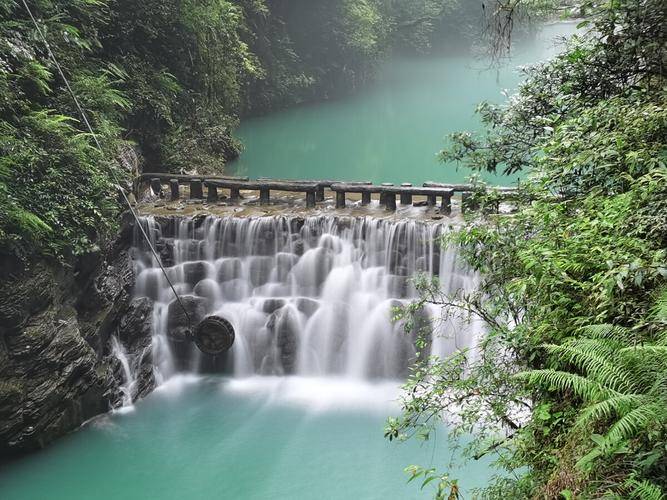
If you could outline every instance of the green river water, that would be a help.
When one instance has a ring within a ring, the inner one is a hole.
[[[443,433],[427,443],[390,443],[382,437],[385,418],[397,414],[398,383],[371,384],[358,381],[297,378],[255,378],[239,380],[220,378],[176,378],[127,411],[101,416],[44,450],[0,467],[0,498],[4,500],[71,499],[184,499],[301,500],[396,499],[425,498],[416,484],[407,484],[403,468],[411,464],[442,466],[452,458]],[[393,59],[380,74],[377,84],[349,98],[291,109],[246,121],[238,132],[247,150],[233,168],[240,174],[281,178],[325,178],[420,183],[427,180],[462,181],[467,174],[438,164],[435,156],[448,132],[479,127],[473,115],[474,104],[483,99],[502,100],[501,89],[515,87],[519,77],[513,66],[543,59],[554,53],[554,36],[574,32],[573,24],[547,25],[535,40],[517,48],[512,66],[496,71],[478,71],[485,63],[449,56]],[[475,462],[452,474],[461,479],[464,490],[484,485],[493,472],[486,462]],[[505,185],[513,179],[493,179]]]
[[[295,500],[400,499],[423,498],[415,484],[407,484],[403,468],[411,463],[442,465],[451,459],[444,433],[422,446],[416,442],[390,443],[382,437],[385,418],[397,412],[398,385],[394,383],[367,384],[357,381],[297,378],[253,378],[241,380],[210,378],[181,377],[172,380],[132,409],[99,417],[44,451],[6,466],[0,475],[0,496],[3,500],[72,499],[278,499]],[[491,474],[487,463],[475,463],[464,470],[466,487],[482,486]]]
[[[535,36],[516,46],[512,60],[498,69],[490,70],[488,62],[467,57],[450,55],[396,58],[390,61],[380,73],[375,84],[348,98],[293,108],[244,121],[237,134],[246,147],[238,161],[230,165],[230,172],[240,175],[292,179],[324,179],[383,182],[411,182],[417,185],[429,180],[444,182],[464,182],[471,172],[439,163],[435,155],[444,147],[447,135],[457,131],[480,129],[480,123],[473,111],[480,101],[504,102],[503,91],[515,89],[521,78],[518,66],[548,59],[558,51],[557,39],[575,32],[575,23],[557,23],[544,26]],[[492,183],[511,184],[519,177],[497,177],[485,174],[484,178]]]

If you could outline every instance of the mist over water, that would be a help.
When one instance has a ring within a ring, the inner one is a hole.
[[[474,112],[476,105],[483,100],[499,103],[505,101],[504,90],[511,92],[516,88],[522,77],[518,70],[519,66],[549,59],[558,52],[557,39],[575,32],[575,23],[546,24],[536,35],[516,43],[511,61],[497,69],[489,69],[489,62],[464,55],[457,56],[450,53],[417,57],[396,57],[385,63],[375,83],[352,96],[332,101],[302,106],[243,121],[237,133],[246,148],[239,160],[231,164],[231,172],[255,177],[266,176],[276,178],[309,179],[366,180],[376,182],[411,182],[417,184],[430,180],[445,182],[463,182],[471,173],[440,164],[435,155],[445,146],[445,138],[453,132],[480,129],[480,123]],[[508,185],[519,177],[496,177],[484,175],[491,182]]]

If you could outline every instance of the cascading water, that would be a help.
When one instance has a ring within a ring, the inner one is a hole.
[[[156,263],[140,240],[136,239],[137,295],[154,299],[153,360],[159,376],[166,379],[177,370],[192,371],[223,368],[236,376],[267,375],[335,376],[363,379],[375,378],[394,379],[404,376],[415,357],[414,337],[405,333],[402,323],[392,323],[392,308],[408,303],[417,296],[411,277],[419,272],[439,277],[444,292],[474,288],[476,277],[458,264],[455,250],[441,249],[438,238],[446,227],[438,221],[396,220],[365,217],[288,217],[222,218],[210,216],[193,218],[176,217],[164,218],[147,217],[141,220],[160,252],[168,272],[191,316],[197,321],[207,314],[218,314],[231,321],[236,332],[235,344],[224,360],[209,360],[184,339],[184,316]],[[438,308],[427,309],[434,331],[430,354],[441,356],[475,344],[480,328],[458,320],[437,321]]]
[[[120,386],[120,390],[122,395],[122,406],[127,407],[131,406],[133,401],[134,392],[136,384],[136,370],[133,370],[127,353],[121,342],[115,336],[111,338],[111,353],[120,363],[123,380],[123,382]]]

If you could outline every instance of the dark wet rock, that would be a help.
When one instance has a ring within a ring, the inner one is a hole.
[[[210,301],[214,301],[220,294],[220,289],[218,284],[215,280],[211,279],[204,279],[195,285],[193,292],[196,296],[202,297]]]
[[[211,264],[205,261],[197,261],[193,262],[187,262],[182,265],[183,275],[183,282],[193,285],[208,277],[210,271],[212,272],[212,268]]]
[[[324,283],[333,266],[334,256],[331,250],[324,248],[316,248],[307,252],[294,267],[292,272],[300,285],[307,287],[319,287]]]
[[[182,295],[179,301],[175,299],[169,303],[167,311],[167,334],[170,340],[177,342],[185,342],[188,338],[190,334],[190,330],[196,326],[206,315],[209,304],[208,300],[204,298],[192,295]]]
[[[325,248],[334,252],[335,253],[341,253],[343,246],[341,240],[337,237],[333,235],[329,234],[325,234],[320,238],[319,245],[320,247]]]
[[[274,265],[274,259],[271,257],[251,257],[249,260],[249,276],[252,286],[257,287],[269,283]]]
[[[290,253],[278,253],[275,258],[276,281],[282,282],[286,281],[288,275],[292,268],[298,262],[299,258],[297,255]]]
[[[230,302],[238,302],[249,295],[250,292],[248,283],[245,280],[237,279],[236,280],[232,280],[221,283],[220,288],[224,300]]]
[[[301,297],[296,300],[296,306],[298,310],[307,316],[312,316],[317,310],[320,306],[319,301],[306,297]]]
[[[127,310],[121,319],[118,328],[118,337],[129,352],[137,353],[148,347],[151,341],[152,333],[153,308],[154,306],[153,301],[145,297],[141,297],[131,301]]]
[[[292,307],[286,307],[275,312],[269,317],[266,326],[274,336],[283,370],[285,374],[291,374],[295,372],[298,349],[298,320],[297,313]]]
[[[227,258],[220,261],[218,268],[217,277],[217,281],[221,283],[227,281],[240,278],[242,271],[242,263],[240,259],[236,258]]]
[[[55,290],[53,286],[53,279],[46,265],[38,264],[31,273],[18,272],[5,281],[5,286],[0,287],[0,334],[19,329],[23,326],[32,314],[45,308],[54,300]],[[21,264],[17,261],[15,269],[21,269]]]
[[[127,249],[129,229],[124,226],[118,240],[103,250],[95,249],[66,266],[44,260],[25,265],[21,263],[0,271],[0,420],[0,455],[16,454],[44,446],[54,439],[80,425],[83,421],[109,409],[116,401],[118,394],[112,363],[107,346],[110,335],[117,333],[130,305],[130,295],[135,280]]]
[[[270,314],[283,307],[286,303],[286,299],[276,298],[269,298],[271,299],[266,299],[261,302],[261,310],[265,313]]]
[[[303,226],[305,221],[304,218],[300,217],[294,217],[289,220],[290,229],[292,233],[298,233],[301,229]]]
[[[305,243],[298,234],[291,235],[291,240],[288,245],[291,252],[296,255],[299,256],[303,255],[305,251]]]

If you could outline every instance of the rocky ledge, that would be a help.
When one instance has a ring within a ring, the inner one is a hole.
[[[26,264],[14,259],[5,259],[0,262],[0,406],[0,458],[42,447],[92,417],[119,405],[121,400],[120,386],[123,381],[120,363],[111,355],[110,336],[117,336],[130,353],[149,352],[142,362],[135,399],[151,391],[154,385],[150,356],[150,323],[152,304],[144,299],[132,302],[132,290],[135,278],[130,253],[132,226],[126,222],[116,241],[104,249],[99,249],[79,257],[68,265],[42,260]]]

